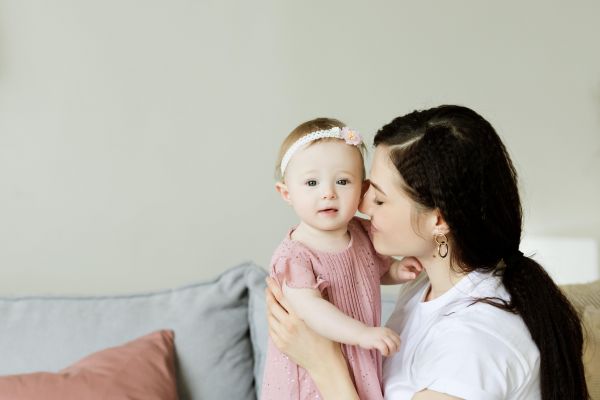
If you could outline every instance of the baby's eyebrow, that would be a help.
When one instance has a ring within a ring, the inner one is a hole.
[[[340,172],[340,173],[349,175],[354,176],[355,174],[354,172],[345,170],[338,171]]]

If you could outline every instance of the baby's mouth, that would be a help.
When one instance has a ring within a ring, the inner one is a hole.
[[[327,208],[319,210],[319,213],[330,214],[332,214],[337,213],[338,209],[336,208]]]

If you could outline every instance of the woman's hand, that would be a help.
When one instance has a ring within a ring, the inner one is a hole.
[[[274,279],[268,277],[266,292],[267,318],[269,326],[269,334],[277,348],[310,373],[316,371],[323,363],[324,357],[334,356],[336,352],[340,352],[339,345],[317,334],[302,320],[295,314],[284,298],[281,288]]]

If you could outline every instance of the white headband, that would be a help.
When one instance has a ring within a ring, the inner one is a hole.
[[[356,146],[360,145],[362,142],[362,137],[358,132],[347,127],[340,128],[335,126],[334,128],[312,132],[302,137],[292,144],[283,156],[281,163],[281,176],[283,177],[286,168],[292,157],[296,151],[307,143],[323,138],[334,138],[343,139],[348,144]]]

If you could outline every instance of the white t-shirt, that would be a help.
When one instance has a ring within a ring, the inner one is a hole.
[[[398,400],[411,399],[416,392],[427,389],[470,400],[521,400],[541,400],[539,377],[539,352],[525,324],[520,316],[484,303],[471,304],[475,298],[498,297],[506,300],[510,298],[500,279],[490,274],[472,272],[459,281],[455,286],[441,296],[428,302],[422,302],[430,285],[426,274],[411,283],[402,286],[396,308],[386,325],[398,333],[402,340],[399,352],[384,360],[383,371],[385,400]]]

